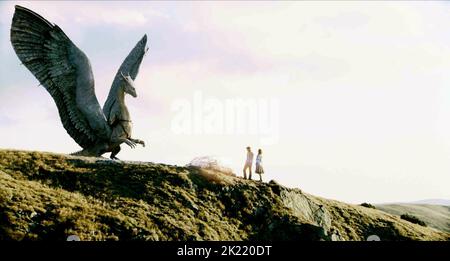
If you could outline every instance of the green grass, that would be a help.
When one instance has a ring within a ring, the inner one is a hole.
[[[435,205],[425,204],[384,204],[382,205],[377,205],[377,208],[391,214],[395,215],[400,216],[406,213],[413,215],[423,221],[427,226],[447,232],[450,232],[450,206]]]
[[[378,234],[386,240],[449,240],[449,234],[407,222],[397,217],[380,211],[320,198],[304,193],[297,189],[289,189],[272,182],[266,184],[200,169],[143,162],[116,162],[99,158],[87,158],[39,152],[0,150],[0,240],[65,240],[69,235],[76,234],[83,240],[330,240],[330,230],[337,231],[343,240],[364,240],[370,234]],[[318,217],[315,213],[319,205],[323,206],[323,214]]]

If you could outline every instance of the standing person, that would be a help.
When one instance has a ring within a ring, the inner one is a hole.
[[[256,158],[256,166],[255,173],[259,174],[260,178],[261,183],[262,181],[262,175],[264,172],[264,170],[262,164],[262,150],[260,149],[258,149],[258,154]]]
[[[253,156],[254,156],[253,152],[252,152],[250,147],[247,147],[247,156],[243,171],[244,177],[244,179],[247,179],[246,170],[249,169],[249,178],[251,181],[252,172],[252,168]]]

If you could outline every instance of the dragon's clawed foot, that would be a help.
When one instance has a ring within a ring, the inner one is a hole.
[[[132,138],[128,139],[136,144],[141,144],[144,148],[145,146],[145,142],[141,140],[137,139],[130,139]]]
[[[141,140],[135,140],[136,143],[141,144],[144,148],[145,146],[145,142]]]
[[[132,148],[135,148],[136,147],[136,143],[132,141],[127,139],[127,140],[124,141],[126,144]]]

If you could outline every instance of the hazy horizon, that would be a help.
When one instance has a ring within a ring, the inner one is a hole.
[[[62,28],[69,37],[89,58],[93,68],[98,101],[103,105],[117,68],[142,35],[147,34],[150,48],[136,80],[137,98],[127,97],[127,104],[134,124],[133,137],[146,141],[148,147],[132,149],[124,144],[118,157],[125,160],[139,160],[184,165],[195,157],[214,156],[220,158],[241,176],[247,146],[264,151],[265,182],[274,179],[286,186],[299,188],[308,193],[328,198],[354,203],[408,202],[426,199],[450,199],[450,79],[447,75],[450,67],[450,5],[443,2],[192,2],[37,2],[0,2],[0,71],[0,148],[8,148],[69,153],[81,150],[62,127],[54,101],[28,70],[21,65],[9,41],[9,31],[15,4],[31,9]],[[236,113],[228,103],[254,104],[252,118],[228,118]]]

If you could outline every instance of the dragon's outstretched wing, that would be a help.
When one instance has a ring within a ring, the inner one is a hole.
[[[109,138],[111,131],[95,95],[93,74],[89,60],[83,52],[77,48],[61,29],[34,12],[21,6],[16,6],[11,28],[11,41],[15,51],[21,61],[34,75],[52,96],[56,104],[64,127],[69,134],[81,147],[86,148],[91,146],[100,140]]]
[[[124,80],[121,74],[126,75],[130,75],[134,81],[139,71],[139,68],[144,56],[148,49],[147,46],[147,37],[145,34],[140,41],[136,45],[128,55],[121,65],[117,72],[113,82],[107,99],[103,107],[103,112],[109,122],[112,106],[116,101],[118,89]]]

